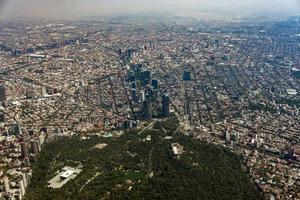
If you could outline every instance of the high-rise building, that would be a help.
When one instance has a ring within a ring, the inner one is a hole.
[[[126,54],[128,60],[130,60],[132,58],[133,54],[133,50],[131,49],[127,49]]]
[[[148,70],[144,71],[143,70],[142,75],[143,83],[146,85],[150,83],[151,77],[151,72]]]
[[[168,95],[166,94],[164,94],[162,98],[162,113],[164,117],[169,117],[170,115],[170,99]]]
[[[27,145],[25,142],[21,142],[21,155],[23,159],[28,159],[29,157]]]
[[[0,110],[0,123],[4,123],[5,121],[5,114],[3,112],[2,114]]]
[[[39,142],[39,146],[43,145],[45,141],[46,134],[40,134],[37,140]]]
[[[146,99],[143,103],[143,108],[142,112],[144,120],[145,119],[151,119],[152,117],[152,109],[151,102],[147,100]]]
[[[143,102],[144,102],[146,97],[145,96],[145,91],[141,91],[139,94],[141,104]]]
[[[32,140],[30,141],[31,147],[31,152],[36,156],[38,156],[39,152],[38,145],[39,145],[38,141]]]
[[[295,67],[296,68],[292,68],[292,73],[294,77],[299,78],[300,78],[300,69]]]
[[[24,196],[25,194],[25,189],[23,180],[20,180],[18,183],[21,195]]]
[[[191,75],[190,71],[186,70],[184,70],[183,75],[183,80],[186,81],[190,81],[191,79]]]
[[[136,88],[136,84],[137,83],[133,82],[132,81],[131,86],[134,90]]]
[[[131,89],[131,93],[132,99],[133,101],[137,102],[138,100],[136,89]]]
[[[4,181],[4,185],[5,193],[9,193],[10,191],[10,189],[9,180],[7,176],[6,175],[3,179]]]
[[[46,96],[47,95],[47,91],[46,87],[43,86],[41,89],[41,92],[42,96]]]
[[[154,89],[158,89],[158,80],[157,79],[153,79],[151,82],[151,84],[153,88]]]
[[[117,49],[117,52],[120,57],[122,54],[122,49],[118,48],[120,49]]]
[[[21,129],[20,124],[13,124],[11,127],[10,134],[15,135],[20,135],[21,133]]]
[[[6,97],[6,90],[5,86],[0,85],[0,102],[5,102],[7,100]]]
[[[26,188],[28,184],[28,178],[26,177],[26,173],[22,173],[22,179],[24,183],[24,187]]]

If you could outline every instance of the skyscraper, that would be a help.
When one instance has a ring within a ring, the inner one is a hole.
[[[4,182],[4,188],[6,193],[9,193],[10,191],[10,189],[9,180],[7,176],[6,176],[3,178]]]
[[[191,75],[190,71],[186,70],[184,70],[183,75],[183,80],[186,81],[190,81],[191,79]]]
[[[31,146],[31,150],[34,155],[37,156],[38,156],[39,152],[38,147],[39,144],[38,141],[33,140],[31,141],[30,142]]]
[[[146,70],[142,72],[142,77],[144,85],[146,85],[150,83],[151,77],[151,72],[148,70]]]
[[[25,194],[25,189],[23,180],[20,180],[18,183],[20,192],[23,197]]]
[[[156,79],[154,79],[151,81],[153,89],[158,89],[158,80]]]
[[[22,134],[20,124],[13,124],[11,127],[10,134],[15,135],[21,135]]]
[[[6,101],[6,90],[5,86],[0,85],[0,102],[2,102]]]
[[[151,119],[152,117],[152,109],[151,102],[149,100],[145,100],[143,103],[143,108],[142,112],[144,120],[145,119]]]
[[[137,102],[138,100],[136,89],[131,89],[131,93],[132,99],[133,101]]]
[[[163,116],[165,117],[169,117],[170,115],[170,99],[168,95],[166,94],[165,93],[162,97],[162,108]]]
[[[5,114],[0,111],[0,123],[4,123],[5,121]]]
[[[21,142],[21,155],[23,159],[28,159],[29,157],[27,145],[25,142]]]
[[[126,54],[128,60],[130,60],[132,58],[133,50],[131,49],[127,49]]]

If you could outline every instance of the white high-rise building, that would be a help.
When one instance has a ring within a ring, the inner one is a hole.
[[[4,180],[4,188],[6,193],[10,193],[10,191],[9,180],[7,176],[5,176],[3,180]]]

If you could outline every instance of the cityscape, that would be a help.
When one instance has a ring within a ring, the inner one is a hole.
[[[83,20],[70,20],[0,21],[0,199],[31,199],[26,194],[40,156],[47,148],[47,143],[78,137],[82,141],[94,138],[116,139],[131,130],[137,130],[137,136],[157,128],[158,124],[170,119],[178,119],[178,127],[174,127],[173,134],[184,133],[195,140],[221,147],[239,156],[244,171],[265,199],[300,199],[300,30],[300,18],[296,16],[279,21],[262,20],[258,21],[236,20],[210,23],[193,17],[145,16],[112,16],[108,17],[93,17]],[[47,188],[59,189],[84,173],[85,166],[80,162],[77,166],[66,163],[60,169],[48,182]],[[185,154],[186,146],[178,141],[169,147],[177,158]],[[84,190],[102,172],[96,172],[80,190]],[[108,148],[109,143],[103,142],[93,147],[98,150]],[[149,134],[144,140],[149,141],[157,136]],[[160,130],[167,132],[166,127]],[[166,136],[166,141],[172,137]]]

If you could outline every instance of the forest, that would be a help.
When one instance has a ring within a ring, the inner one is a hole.
[[[221,147],[199,141],[181,132],[175,132],[179,121],[172,119],[161,121],[156,121],[152,129],[141,131],[137,129],[126,131],[119,137],[106,138],[96,137],[83,140],[78,137],[59,139],[45,145],[39,158],[33,168],[33,176],[25,196],[24,200],[89,200],[112,199],[139,199],[143,200],[164,199],[213,200],[223,199],[234,200],[258,200],[263,198],[246,173],[242,170],[241,159],[236,155]],[[66,165],[75,167],[83,164],[83,171],[75,178],[59,189],[52,189],[47,186],[47,182],[54,177],[56,172]],[[179,143],[184,149],[183,155],[175,156],[171,147],[172,143]],[[107,143],[106,147],[102,149],[93,148],[100,143]],[[146,141],[147,136],[152,138]],[[94,177],[96,173],[100,174]]]

